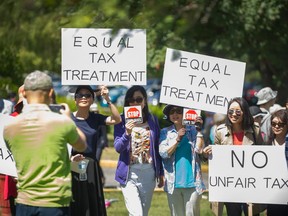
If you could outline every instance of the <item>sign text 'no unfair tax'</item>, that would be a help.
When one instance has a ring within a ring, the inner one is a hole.
[[[137,84],[142,85],[146,84],[147,75],[146,68],[146,31],[141,29],[135,29],[131,30],[127,29],[122,29],[115,31],[111,29],[95,29],[81,28],[77,29],[71,28],[62,28],[62,85],[96,85],[100,84],[111,85],[126,85]]]
[[[241,97],[242,95],[245,72],[245,63],[193,53],[171,49],[167,48],[166,55],[161,91],[160,102],[169,104],[178,105],[190,108],[221,113],[226,113],[228,101],[234,97]]]
[[[288,165],[285,156],[285,146],[264,146],[258,145],[252,146],[246,145],[242,146],[224,145],[216,145],[212,147],[212,156],[209,162],[209,177],[208,181],[209,185],[209,201],[229,202],[258,203],[288,204]]]

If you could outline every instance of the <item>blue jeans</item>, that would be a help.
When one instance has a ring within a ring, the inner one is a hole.
[[[69,207],[44,207],[32,206],[21,204],[16,204],[16,216],[69,216]]]

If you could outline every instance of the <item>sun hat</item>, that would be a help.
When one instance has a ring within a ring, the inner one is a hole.
[[[51,77],[47,74],[43,72],[39,71],[35,71],[29,74],[28,74],[24,81],[24,90],[28,91],[45,90],[49,90],[54,87],[53,86]]]
[[[267,87],[263,88],[257,92],[256,91],[255,95],[258,99],[257,105],[261,105],[266,103],[270,101],[271,100],[276,98],[278,92],[277,91],[273,91],[270,87]]]
[[[263,116],[267,113],[262,112],[260,108],[257,106],[250,106],[249,109],[250,112],[254,119],[255,118],[259,116]]]
[[[169,121],[170,121],[169,114],[170,110],[174,107],[178,107],[182,108],[182,107],[174,105],[171,105],[170,104],[166,105],[163,109],[164,119],[165,119]]]
[[[92,96],[94,100],[95,94],[94,96],[94,91],[91,86],[87,85],[79,85],[81,86],[77,86],[75,93],[76,96],[77,92],[78,94],[81,89],[85,89],[89,91],[92,95]]]

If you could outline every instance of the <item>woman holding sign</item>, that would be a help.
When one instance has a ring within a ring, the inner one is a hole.
[[[169,207],[172,215],[175,216],[182,216],[187,215],[196,216],[200,216],[200,202],[201,194],[204,192],[205,188],[202,178],[199,154],[201,154],[204,143],[203,136],[200,131],[203,123],[201,116],[197,116],[195,125],[182,125],[183,115],[183,109],[184,108],[172,105],[166,105],[163,112],[167,119],[172,125],[161,130],[159,151],[163,161],[163,165],[165,173],[165,182],[164,189],[167,193]]]
[[[117,152],[120,154],[116,171],[115,178],[120,184],[122,192],[129,215],[147,216],[151,203],[153,193],[156,183],[156,179],[159,179],[158,187],[163,187],[163,172],[162,161],[159,152],[159,141],[160,129],[157,117],[151,114],[148,109],[147,98],[147,94],[145,90],[142,86],[132,86],[127,92],[125,96],[124,109],[124,114],[121,115],[122,122],[114,126],[114,146]],[[138,115],[141,118],[133,118]]]
[[[288,167],[288,116],[287,112],[284,108],[279,110],[272,114],[271,119],[272,135],[270,139],[271,144],[276,147],[281,148],[283,148],[283,152],[285,152],[285,153],[287,164]],[[287,205],[268,204],[267,209],[267,216],[273,216],[288,215],[288,205]]]
[[[253,122],[254,120],[249,110],[249,106],[247,102],[244,98],[237,97],[232,99],[228,104],[228,107],[226,121],[225,123],[220,125],[216,128],[215,135],[215,144],[222,145],[248,145],[263,144],[263,139],[261,135],[260,128],[258,124]],[[248,205],[245,203],[231,203],[227,202],[223,204],[225,204],[228,216],[241,216],[243,210],[245,216],[249,215],[248,214]],[[212,154],[212,149],[210,145],[204,149],[204,153]]]

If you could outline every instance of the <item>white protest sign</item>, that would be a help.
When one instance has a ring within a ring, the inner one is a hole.
[[[242,97],[243,86],[245,73],[245,63],[236,61],[219,58],[167,48],[161,91],[160,102],[163,103],[219,113],[226,113],[228,103],[232,97]]]
[[[143,122],[142,111],[142,110],[141,106],[127,106],[125,107],[124,108],[124,112],[125,122],[130,121],[128,120],[133,120],[135,122],[139,124]]]
[[[146,31],[142,29],[122,29],[115,31],[111,29],[74,28],[62,28],[61,42],[62,48],[62,85],[98,85],[102,84],[107,85],[146,85],[147,74],[146,67]]]
[[[8,122],[10,117],[11,119],[12,117],[5,115],[0,114],[0,173],[3,174],[15,177],[17,177],[17,173],[14,159],[11,152],[7,149],[3,136],[3,132],[4,124]]]
[[[288,164],[286,163],[285,152],[285,146],[247,146],[217,145],[212,147],[212,159],[209,160],[209,177],[208,181],[209,185],[209,201],[250,203],[283,204],[288,204]]]

